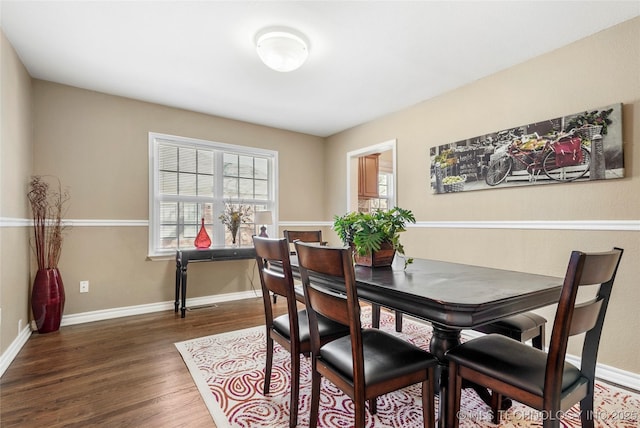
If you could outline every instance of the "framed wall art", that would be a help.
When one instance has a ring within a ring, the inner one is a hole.
[[[520,186],[561,183],[571,183],[592,180],[614,179],[624,177],[622,133],[622,103],[612,105],[508,129],[430,148],[431,187],[434,193],[440,194]]]

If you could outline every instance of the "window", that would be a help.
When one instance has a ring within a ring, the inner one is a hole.
[[[393,208],[392,201],[394,200],[393,195],[393,173],[381,172],[378,175],[378,198],[373,198],[363,199],[359,201],[359,206],[358,210],[362,212],[371,212],[377,210],[381,210],[385,211]]]
[[[149,255],[169,254],[180,248],[192,248],[203,218],[205,226],[214,246],[230,245],[232,241],[231,235],[218,218],[228,204],[237,209],[240,205],[250,208],[252,222],[255,211],[270,210],[277,219],[275,201],[277,153],[273,151],[160,134],[149,133],[150,187]],[[259,231],[259,225],[248,223],[241,226],[237,241],[241,245],[251,245],[251,236]]]
[[[379,198],[374,198],[369,200],[370,204],[370,211],[377,210],[382,210],[386,211],[392,208],[391,203],[393,199],[393,174],[384,172],[380,172],[378,176],[378,190]]]

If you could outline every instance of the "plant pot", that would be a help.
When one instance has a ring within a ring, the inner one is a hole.
[[[356,265],[371,267],[378,267],[391,266],[395,255],[395,250],[391,243],[385,243],[381,245],[381,249],[372,253],[362,256],[358,255],[354,248],[354,259]]]
[[[58,268],[38,269],[34,282],[32,291],[31,304],[33,313],[37,328],[39,333],[47,333],[55,331],[59,329],[64,308],[65,298],[64,286]]]

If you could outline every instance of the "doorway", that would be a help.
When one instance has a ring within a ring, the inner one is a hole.
[[[390,208],[396,206],[397,201],[396,156],[396,140],[394,139],[385,142],[353,151],[347,153],[347,202],[347,212],[355,211],[359,211],[358,185],[359,169],[358,171],[359,158],[370,155],[376,154],[380,154],[380,171],[388,175],[388,186],[387,190],[388,205]]]

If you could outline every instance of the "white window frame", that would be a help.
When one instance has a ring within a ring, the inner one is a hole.
[[[202,148],[222,153],[229,153],[250,156],[265,157],[269,159],[270,163],[268,180],[269,184],[268,192],[269,196],[267,200],[242,200],[241,203],[264,205],[272,212],[274,224],[267,226],[267,233],[271,236],[276,236],[278,215],[277,211],[278,167],[278,152],[260,148],[242,146],[153,132],[149,132],[149,242],[148,253],[149,257],[175,255],[176,248],[166,249],[159,248],[160,241],[160,204],[163,198],[159,191],[159,173],[158,146],[162,143],[185,147]],[[195,201],[200,202],[212,203],[216,212],[222,212],[226,200],[222,197],[223,181],[223,176],[220,172],[223,168],[222,156],[217,156],[214,184],[216,196],[212,198],[200,197],[180,197],[185,201],[191,202]],[[225,227],[219,220],[213,223],[212,247],[224,247]],[[194,249],[190,247],[180,249]]]
[[[381,196],[373,199],[380,200],[387,200],[387,210],[392,209],[394,206],[393,201],[395,201],[395,196],[393,193],[395,188],[394,181],[394,176],[392,172],[380,171],[378,176],[385,175],[387,179],[387,196]]]

